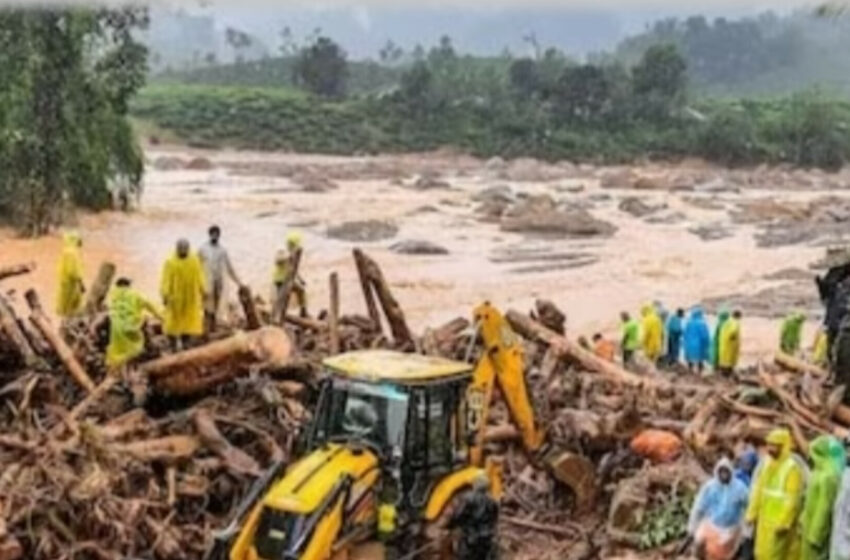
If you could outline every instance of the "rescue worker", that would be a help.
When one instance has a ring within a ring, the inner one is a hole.
[[[740,331],[740,326],[741,312],[736,310],[731,317],[724,322],[720,332],[720,339],[718,347],[719,353],[717,361],[717,371],[724,375],[731,375],[738,364],[740,353],[741,336]]]
[[[753,476],[759,461],[758,457],[758,453],[752,445],[747,444],[740,453],[736,459],[735,470],[735,477],[741,481],[749,488],[751,485]]]
[[[383,543],[385,550],[384,560],[394,560],[397,555],[396,537],[397,523],[396,493],[390,485],[385,485],[381,491],[380,501],[377,514],[377,529],[378,539]]]
[[[646,305],[642,308],[641,335],[641,344],[644,355],[652,364],[656,364],[661,356],[663,351],[664,331],[663,324],[655,309],[652,305]]]
[[[456,557],[460,560],[492,560],[498,557],[498,545],[496,536],[499,508],[498,503],[490,494],[490,480],[485,474],[481,474],[474,480],[472,492],[466,497],[457,510],[454,511],[448,523],[448,530],[460,529],[461,533],[460,544]]]
[[[666,327],[666,363],[671,366],[679,363],[682,345],[682,340],[684,332],[684,324],[685,314],[684,310],[680,308],[668,319]]]
[[[122,277],[118,279],[110,294],[108,305],[108,313],[110,321],[109,341],[106,352],[106,365],[111,368],[119,368],[141,355],[144,350],[145,342],[143,329],[146,313],[160,318],[160,314],[153,304],[132,288],[130,280]]]
[[[593,351],[596,356],[605,360],[613,362],[616,350],[614,343],[607,339],[600,333],[593,334]]]
[[[283,288],[289,278],[290,272],[295,255],[297,251],[302,250],[302,236],[297,232],[291,232],[287,234],[286,243],[286,251],[278,251],[275,257],[275,264],[273,274],[274,298],[275,303],[274,307],[277,311],[283,306],[283,302],[278,301],[280,297]],[[294,278],[291,294],[297,299],[301,317],[308,317],[307,308],[306,285],[302,277],[299,275]]]
[[[832,444],[830,436],[819,436],[809,445],[809,456],[813,465],[805,492],[803,509],[800,518],[801,560],[828,560],[833,507],[840,483],[840,473],[832,455]]]
[[[63,247],[58,266],[58,289],[56,310],[59,317],[66,319],[77,314],[81,311],[85,289],[83,277],[83,267],[81,254],[82,238],[77,232],[67,232],[63,238]]]
[[[692,538],[699,557],[711,560],[731,560],[737,553],[743,534],[744,517],[748,503],[748,487],[734,476],[732,463],[724,457],[715,466],[713,478],[703,484],[694,502],[690,515],[687,534]]]
[[[769,433],[765,440],[767,455],[759,467],[752,489],[746,517],[747,522],[755,525],[755,560],[781,560],[790,559],[797,519],[801,507],[805,475],[803,468],[793,453],[791,433],[786,429],[776,429]]]
[[[713,369],[717,370],[719,366],[718,366],[720,350],[721,331],[725,322],[729,320],[730,316],[729,312],[725,307],[721,307],[717,319],[717,323],[712,337],[711,356],[711,364]]]
[[[782,322],[780,336],[780,349],[782,352],[793,356],[800,350],[803,326],[805,321],[805,316],[802,312],[796,311],[787,316]]]
[[[822,326],[818,328],[813,345],[813,355],[812,357],[814,364],[825,369],[829,366],[828,344],[828,339],[825,328]]]
[[[224,291],[225,272],[235,284],[241,287],[241,282],[235,271],[227,251],[220,243],[221,231],[220,226],[214,225],[208,229],[209,240],[198,250],[198,256],[203,266],[207,291],[204,303],[204,311],[205,329],[208,334],[215,331],[217,317]]]
[[[625,311],[621,313],[621,324],[622,328],[621,347],[623,366],[628,368],[634,365],[634,356],[640,345],[640,326],[638,322],[630,317],[629,313]]]
[[[160,291],[165,311],[164,332],[171,340],[175,350],[182,350],[192,338],[203,335],[203,305],[206,289],[202,267],[199,258],[190,252],[190,246],[188,240],[180,239],[177,244],[175,253],[166,262],[162,271]]]
[[[709,360],[711,341],[709,330],[704,317],[704,313],[701,307],[697,306],[692,309],[683,334],[684,352],[689,371],[699,373],[703,372],[705,362]]]
[[[830,560],[850,560],[850,469],[844,468],[837,494],[837,498],[833,508],[832,530],[830,546]]]

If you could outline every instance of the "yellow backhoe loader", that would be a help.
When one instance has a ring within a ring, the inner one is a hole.
[[[487,302],[475,310],[475,323],[486,348],[476,365],[419,355],[377,350],[351,352],[325,360],[327,372],[306,441],[307,454],[286,468],[281,464],[275,465],[254,486],[228,527],[216,535],[215,544],[206,557],[210,560],[318,560],[346,558],[358,545],[375,538],[377,509],[390,495],[397,513],[398,530],[411,537],[404,541],[422,543],[451,557],[451,540],[444,525],[457,500],[483,472],[490,478],[493,495],[501,494],[500,465],[484,456],[484,434],[494,385],[498,386],[528,453],[537,464],[548,467],[554,476],[570,486],[592,484],[594,466],[576,454],[555,452],[546,445],[544,431],[538,426],[526,387],[522,345],[500,313]]]

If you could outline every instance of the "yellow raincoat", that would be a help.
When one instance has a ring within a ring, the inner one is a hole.
[[[804,481],[804,474],[800,465],[792,455],[792,436],[787,429],[778,429],[771,432],[766,438],[766,442],[782,446],[778,459],[765,458],[752,487],[746,518],[749,523],[757,522],[756,531],[755,554],[756,560],[798,560],[793,558],[792,545],[795,538],[794,532],[802,501]]]
[[[813,360],[816,365],[823,367],[828,366],[828,341],[826,333],[824,329],[820,328],[817,332],[813,348]]]
[[[160,316],[155,307],[136,291],[129,287],[116,286],[111,292],[109,303],[110,331],[109,342],[106,352],[106,364],[110,367],[118,367],[137,357],[143,352],[145,341],[143,331],[144,316],[145,312],[156,316]]]
[[[65,233],[63,244],[64,245],[58,268],[58,291],[56,312],[61,317],[69,317],[80,312],[83,302],[84,285],[83,280],[83,265],[80,251],[81,239],[77,233]]]
[[[181,259],[176,253],[166,261],[162,273],[160,290],[165,307],[165,314],[164,331],[167,336],[198,336],[203,334],[203,312],[204,294],[206,289],[203,269],[199,259],[193,252],[186,257]]]
[[[735,368],[738,362],[740,353],[740,322],[732,316],[723,325],[720,331],[718,366],[721,368]]]
[[[645,305],[642,309],[641,336],[642,349],[646,358],[653,362],[657,361],[660,357],[663,351],[664,326],[653,305]]]

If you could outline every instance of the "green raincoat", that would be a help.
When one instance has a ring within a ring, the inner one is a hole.
[[[840,483],[840,475],[832,452],[833,445],[829,436],[820,436],[810,444],[809,454],[814,465],[805,494],[803,509],[800,518],[801,560],[828,560],[833,507]]]
[[[157,309],[136,291],[128,287],[116,286],[111,293],[109,303],[110,333],[109,342],[106,353],[106,364],[110,367],[119,367],[143,353],[145,341],[143,331],[144,316],[146,312],[159,317]]]
[[[802,331],[806,316],[799,312],[795,312],[787,317],[782,323],[780,337],[780,347],[781,351],[787,354],[792,355],[796,354],[800,348]]]

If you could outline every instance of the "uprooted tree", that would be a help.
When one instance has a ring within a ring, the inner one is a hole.
[[[138,189],[143,171],[143,157],[127,118],[129,98],[143,85],[147,69],[147,48],[134,38],[134,31],[148,26],[148,13],[142,8],[93,9],[76,7],[26,8],[0,8],[0,169],[0,217],[6,217],[30,235],[43,234],[61,219],[61,209],[69,204],[95,208],[107,207],[114,188]]]

